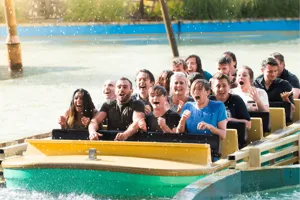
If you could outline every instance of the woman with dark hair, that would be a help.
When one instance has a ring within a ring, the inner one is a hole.
[[[187,67],[188,73],[197,72],[198,72],[203,76],[204,76],[207,81],[209,81],[209,80],[212,76],[209,72],[205,71],[202,69],[202,65],[201,60],[199,56],[193,54],[193,55],[188,56],[185,61],[187,65]]]
[[[230,94],[235,94],[241,97],[244,101],[247,106],[248,111],[260,111],[269,112],[269,105],[268,96],[265,90],[263,90],[259,88],[253,87],[253,83],[254,75],[253,71],[250,67],[246,66],[241,67],[237,72],[237,80],[236,78],[237,83],[237,87],[231,90]]]
[[[159,76],[156,83],[155,84],[155,85],[159,85],[165,88],[167,92],[168,96],[169,95],[170,89],[170,81],[171,77],[174,73],[173,71],[169,70],[164,70]]]
[[[91,98],[90,94],[84,89],[81,88],[74,91],[70,105],[69,109],[66,112],[64,116],[60,116],[58,122],[61,126],[61,128],[66,129],[87,129],[88,125],[89,125],[90,121],[96,113],[97,112]]]
[[[230,72],[232,76],[236,77],[237,65],[237,61],[236,57],[234,53],[229,51],[227,51],[223,53],[223,57],[224,56],[231,58],[231,61]]]

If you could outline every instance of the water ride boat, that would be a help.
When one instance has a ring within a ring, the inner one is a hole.
[[[252,118],[252,128],[248,132],[248,138],[243,135],[239,137],[245,139],[248,145],[240,150],[238,144],[238,133],[237,129],[227,129],[227,135],[225,140],[220,142],[218,136],[214,135],[163,134],[159,133],[137,133],[127,141],[112,141],[117,132],[109,131],[102,131],[103,136],[101,141],[88,141],[88,131],[80,130],[67,130],[53,129],[51,140],[33,139],[27,140],[27,150],[24,156],[5,159],[2,163],[7,188],[33,190],[60,193],[81,193],[113,197],[172,197],[186,186],[210,174],[232,167],[239,169],[264,166],[267,161],[269,165],[282,165],[291,164],[299,161],[299,150],[300,120],[286,127],[285,112],[283,108],[270,108],[272,134],[263,134],[263,123],[261,118]],[[221,159],[212,162],[221,155]]]
[[[140,141],[116,141],[62,140],[38,140],[33,139],[27,140],[28,145],[26,155],[21,157],[13,158],[5,160],[2,164],[3,165],[7,188],[11,188],[64,193],[68,193],[72,192],[108,196],[132,196],[147,197],[152,196],[171,197],[187,185],[207,175],[228,167],[230,162],[226,159],[221,159],[212,163],[212,153],[211,148],[218,148],[219,142],[219,138],[215,136],[179,135],[166,135],[151,133],[142,133],[135,136]],[[150,142],[148,141],[163,137],[165,142]],[[54,135],[64,134],[64,130],[54,130]],[[66,130],[66,135],[72,135],[72,130]],[[199,143],[189,143],[192,139]],[[73,131],[79,133],[78,129]],[[202,144],[207,142],[212,144]]]

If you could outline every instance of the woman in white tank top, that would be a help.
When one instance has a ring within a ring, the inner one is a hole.
[[[232,89],[231,92],[233,94],[239,95],[244,101],[247,106],[248,111],[260,111],[269,112],[269,104],[267,92],[259,88],[257,88],[252,85],[254,76],[253,71],[250,67],[246,66],[244,66],[238,70],[237,74],[237,78],[236,80],[238,85],[237,88]]]

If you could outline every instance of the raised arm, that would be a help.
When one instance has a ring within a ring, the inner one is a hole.
[[[99,124],[106,118],[107,114],[106,112],[101,111],[97,113],[91,121],[88,127],[89,132],[89,136],[90,140],[98,140],[98,137],[103,135],[97,132],[97,131],[99,128]]]
[[[190,117],[191,113],[189,110],[185,110],[182,115],[178,125],[176,129],[176,133],[181,133],[185,132],[186,122],[186,120]]]

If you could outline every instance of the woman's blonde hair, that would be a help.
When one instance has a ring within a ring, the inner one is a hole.
[[[182,78],[184,80],[185,86],[185,92],[188,97],[189,91],[189,80],[187,79],[187,75],[185,73],[181,72],[173,72],[175,73],[171,76],[170,83],[170,96],[173,96],[174,94],[174,84],[176,79],[178,78]]]

